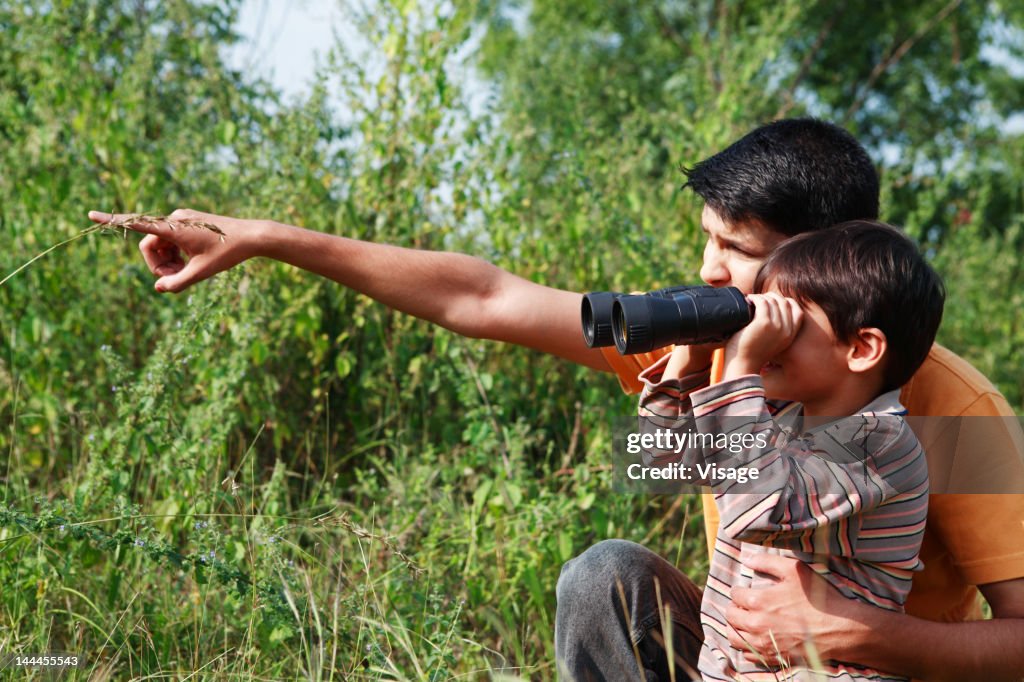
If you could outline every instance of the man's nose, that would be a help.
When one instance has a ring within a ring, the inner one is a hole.
[[[716,250],[710,248],[705,251],[703,264],[700,270],[700,275],[703,281],[712,286],[727,286],[731,281],[730,272]]]

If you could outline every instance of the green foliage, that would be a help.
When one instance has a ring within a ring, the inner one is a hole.
[[[0,651],[80,650],[91,663],[78,677],[225,675],[265,678],[447,679],[501,674],[553,679],[554,590],[561,564],[598,539],[619,536],[643,542],[702,579],[706,562],[698,501],[608,495],[611,419],[634,410],[613,379],[520,349],[467,340],[391,311],[350,291],[278,263],[252,262],[176,298],[158,296],[130,238],[96,233],[56,249],[0,286],[0,471]],[[1000,130],[997,117],[1017,109],[1013,75],[979,56],[990,33],[1019,55],[1014,13],[994,20],[995,5],[958,5],[870,84],[871,67],[945,8],[940,2],[917,2],[904,13],[853,2],[833,21],[833,3],[532,3],[529,13],[510,4],[381,2],[345,16],[365,42],[335,51],[306,100],[284,103],[266,84],[225,67],[222,48],[232,42],[238,1],[18,2],[0,5],[0,278],[84,228],[87,208],[165,213],[179,206],[284,221],[342,235],[414,247],[472,252],[537,282],[570,289],[634,289],[696,281],[702,247],[697,204],[679,189],[678,164],[694,163],[777,112],[837,114],[856,92],[868,95],[847,123],[880,151],[887,215],[922,241],[946,276],[951,295],[942,339],[977,363],[1021,409],[1021,299],[1021,137]]]
[[[952,293],[939,340],[982,368],[1020,411],[1022,405],[1017,359],[1024,340],[1012,311],[1021,283],[1019,222],[1022,211],[1021,136],[1007,122],[1022,109],[1020,81],[1024,41],[1021,12],[1004,4],[925,0],[897,5],[865,2],[660,2],[644,4],[586,1],[580,2],[488,3],[478,12],[491,28],[482,47],[482,67],[501,86],[502,142],[493,163],[501,185],[499,206],[489,224],[505,236],[493,257],[516,272],[536,272],[535,279],[576,289],[640,289],[697,280],[700,254],[699,206],[678,189],[683,177],[675,169],[706,158],[755,126],[781,116],[817,115],[842,123],[872,150],[882,175],[882,219],[904,227],[927,247]],[[964,267],[959,260],[969,254],[976,266]]]

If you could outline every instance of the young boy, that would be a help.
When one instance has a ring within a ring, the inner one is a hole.
[[[903,419],[898,390],[927,357],[941,318],[944,294],[940,280],[904,234],[880,223],[857,221],[793,238],[779,246],[760,269],[750,301],[754,307],[754,320],[727,342],[722,383],[708,387],[708,372],[696,372],[684,346],[639,375],[644,387],[640,403],[641,427],[645,431],[686,426],[700,434],[752,435],[745,441],[767,444],[738,454],[712,446],[723,439],[689,438],[685,451],[648,451],[645,459],[656,464],[679,458],[714,491],[721,520],[701,608],[704,639],[698,666],[704,680],[820,679],[806,669],[788,668],[778,672],[746,660],[743,653],[730,645],[725,613],[733,586],[749,586],[758,579],[745,565],[751,555],[768,552],[798,558],[846,596],[889,610],[902,611],[914,572],[922,567],[918,557],[927,510],[928,480],[923,450]],[[901,679],[856,665],[831,662],[819,671],[834,679]],[[758,471],[755,480],[720,479],[708,473],[707,464]]]

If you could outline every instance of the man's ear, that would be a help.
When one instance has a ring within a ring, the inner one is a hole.
[[[858,330],[850,342],[847,354],[848,366],[851,372],[866,372],[881,366],[888,346],[885,334],[877,328],[863,328]]]

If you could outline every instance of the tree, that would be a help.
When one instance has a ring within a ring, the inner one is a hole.
[[[577,271],[558,282],[579,288],[641,288],[696,279],[700,238],[695,204],[675,191],[682,179],[675,169],[710,155],[756,125],[781,116],[817,115],[843,124],[870,148],[883,179],[883,218],[902,226],[936,256],[954,291],[1019,291],[1019,225],[1021,213],[1020,134],[1006,125],[1024,106],[1020,67],[1024,49],[1024,15],[1019,8],[990,3],[932,0],[896,5],[847,0],[840,2],[666,2],[486,3],[479,12],[490,28],[481,48],[481,66],[501,88],[496,108],[502,122],[501,150],[507,160],[503,189],[510,210],[529,198],[520,229],[523,237],[545,235],[546,250],[563,233],[599,246],[562,252],[557,261]],[[988,340],[1012,311],[977,318],[955,297],[940,337],[994,378],[1017,406],[1022,392],[1010,370],[1016,357],[1008,350],[994,355]],[[964,248],[964,237],[953,237],[966,223],[976,225],[971,244],[987,252],[996,267],[971,276],[951,266],[951,256]],[[1020,347],[1023,338],[1012,324],[1010,346]]]

